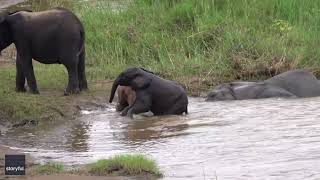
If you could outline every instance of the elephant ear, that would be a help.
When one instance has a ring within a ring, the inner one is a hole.
[[[131,85],[133,89],[144,89],[148,87],[152,81],[152,79],[151,78],[139,75],[140,76],[135,77],[131,82]]]
[[[237,99],[236,95],[234,91],[233,86],[232,84],[228,84],[227,86],[226,84],[226,88],[229,90],[230,94],[231,95],[232,95],[234,99]]]

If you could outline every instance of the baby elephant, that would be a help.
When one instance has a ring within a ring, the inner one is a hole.
[[[237,100],[252,99],[270,98],[274,97],[295,98],[301,97],[300,98],[320,96],[320,83],[318,79],[310,72],[306,70],[298,69],[285,72],[273,77],[263,81],[257,82],[233,82],[225,84],[218,86],[209,92],[206,100],[209,101]]]
[[[256,99],[268,98],[277,97],[296,97],[295,95],[288,91],[279,87],[269,84],[262,82],[231,82],[233,83],[229,83],[223,84],[218,86],[210,92],[208,94],[206,101],[214,101],[235,100]]]
[[[121,111],[121,115],[123,116],[127,115],[127,111],[129,110],[129,106],[130,107],[134,104],[136,97],[136,92],[129,86],[118,86],[117,90],[118,96],[118,102],[116,108],[117,111]]]
[[[117,77],[113,84],[112,88],[109,102],[111,103],[113,99],[116,90],[118,86],[127,86],[131,87],[134,92],[135,90],[136,97],[134,103],[128,107],[128,111],[127,115],[132,118],[133,114],[137,114],[146,112],[151,111],[155,115],[179,115],[185,113],[187,113],[188,99],[184,89],[179,85],[175,82],[163,79],[157,76],[151,72],[146,70],[142,68],[128,68]]]

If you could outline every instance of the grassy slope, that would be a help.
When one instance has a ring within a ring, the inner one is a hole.
[[[162,174],[159,170],[158,166],[155,161],[148,158],[142,155],[133,155],[127,154],[129,155],[120,155],[107,159],[98,160],[98,161],[94,163],[89,165],[88,170],[89,173],[93,175],[130,175],[130,176],[137,175],[152,175],[160,177],[162,176]]]
[[[117,11],[104,3],[91,3],[83,4],[79,7],[72,7],[83,22],[86,28],[87,68],[87,75],[90,82],[113,78],[126,67],[133,66],[142,66],[155,72],[166,78],[176,80],[186,87],[189,92],[200,92],[215,84],[236,79],[262,79],[293,68],[307,68],[319,74],[320,39],[318,34],[320,27],[320,3],[316,1],[284,0],[270,0],[266,1],[254,0],[136,0]],[[39,89],[47,95],[41,96],[35,96],[28,94],[18,94],[14,92],[15,67],[2,68],[0,72],[1,81],[0,92],[0,105],[2,113],[14,118],[37,117],[48,114],[48,106],[61,107],[71,98],[56,96],[50,96],[51,91],[56,91],[62,93],[66,83],[66,70],[60,65],[41,65],[37,64],[35,68]],[[70,1],[62,0],[55,0],[39,5],[34,5],[32,9],[39,10],[46,9],[47,6],[71,6]]]
[[[41,175],[64,174],[76,174],[81,175],[104,176],[143,176],[148,179],[158,177],[162,177],[163,175],[155,161],[143,155],[123,154],[112,157],[108,159],[103,159],[99,160],[94,163],[89,164],[82,167],[71,167],[73,168],[68,167],[66,168],[63,164],[59,163],[49,163],[41,165],[37,165],[29,167],[27,174],[32,175]]]
[[[86,27],[89,60],[88,67],[95,70],[89,71],[90,78],[113,77],[127,66],[143,66],[168,78],[178,80],[182,83],[181,77],[196,76],[205,79],[214,77],[215,82],[208,83],[213,84],[220,81],[233,80],[237,78],[248,79],[260,79],[266,70],[271,70],[272,74],[289,69],[299,67],[309,68],[315,71],[319,71],[319,58],[320,54],[317,48],[320,44],[318,33],[320,26],[320,3],[316,1],[280,0],[259,1],[255,0],[168,0],[145,0],[143,1],[135,1],[122,11],[116,13],[103,5],[97,7],[83,6],[78,12]]]

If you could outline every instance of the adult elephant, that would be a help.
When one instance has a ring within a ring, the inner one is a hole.
[[[320,96],[320,84],[316,77],[311,73],[305,70],[293,70],[278,75],[268,79],[264,81],[256,82],[233,82],[225,84],[218,86],[208,93],[206,101],[214,101],[233,100],[256,99],[278,97],[309,97]]]
[[[67,68],[69,80],[68,85],[65,91],[65,95],[77,93],[81,90],[87,90],[87,84],[85,72],[85,33],[83,25],[77,17],[69,10],[62,8],[56,8],[50,10],[38,12],[19,11],[14,13],[10,13],[0,17],[0,52],[11,44],[15,44],[17,50],[16,67],[16,91],[21,92],[25,92],[25,79],[26,79],[31,93],[35,94],[39,93],[33,69],[32,60],[33,59],[45,64],[62,64]]]
[[[116,79],[113,84],[112,88],[109,102],[111,103],[118,85],[125,86],[130,86],[136,93],[136,99],[133,105],[128,108],[127,116],[133,117],[133,114],[137,114],[150,111],[155,115],[179,115],[187,112],[188,100],[185,90],[179,85],[175,82],[163,79],[157,76],[151,72],[146,70],[142,68],[135,68],[129,68],[120,74]]]

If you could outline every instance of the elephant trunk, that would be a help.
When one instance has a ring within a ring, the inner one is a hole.
[[[119,84],[120,76],[118,76],[114,82],[112,88],[110,97],[109,102],[110,103],[112,103],[116,90]]]

